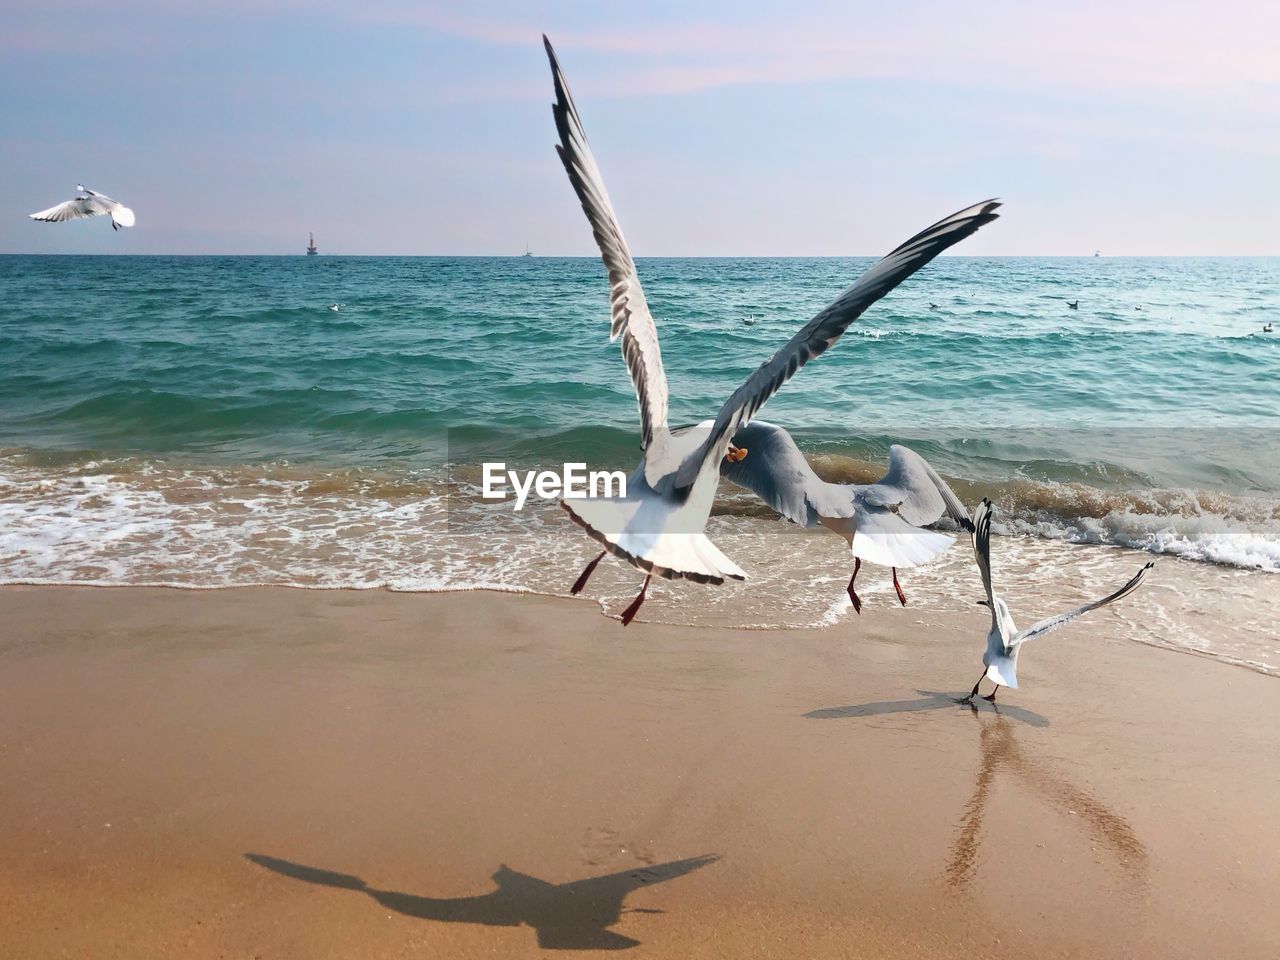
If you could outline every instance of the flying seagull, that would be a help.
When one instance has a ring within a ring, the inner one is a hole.
[[[818,478],[786,429],[758,419],[738,431],[732,440],[735,449],[748,451],[749,457],[726,457],[719,468],[724,479],[750,490],[786,519],[806,527],[825,526],[847,539],[856,564],[846,590],[856,612],[860,614],[862,603],[853,586],[863,561],[891,567],[894,586],[902,606],[908,602],[897,576],[897,567],[911,567],[932,561],[952,544],[952,536],[920,528],[946,514],[967,530],[972,527],[968,512],[947,484],[919,454],[900,444],[890,446],[888,472],[877,482],[867,485],[828,483]]]
[[[640,942],[609,929],[621,919],[626,897],[637,890],[683,876],[719,860],[714,854],[630,869],[611,874],[561,883],[552,883],[501,865],[491,878],[496,888],[484,894],[452,898],[429,897],[375,888],[357,876],[330,871],[256,853],[246,853],[246,859],[273,872],[304,882],[363,893],[386,909],[417,919],[508,927],[529,926],[536,932],[538,945],[544,949],[577,950],[615,950],[637,946]],[[659,912],[638,907],[634,912]]]
[[[94,217],[103,214],[110,214],[113,230],[117,230],[121,227],[132,227],[135,223],[135,216],[133,211],[117,201],[78,184],[76,189],[83,195],[74,199],[66,201],[48,209],[29,215],[31,219],[44,222],[57,222]]]
[[[1117,591],[1101,599],[1084,605],[1065,613],[1042,620],[1018,632],[1005,601],[993,591],[990,566],[990,533],[992,504],[985,497],[973,516],[973,544],[987,599],[977,601],[991,609],[991,624],[987,638],[987,648],[983,658],[985,670],[964,702],[970,702],[977,693],[983,679],[990,679],[994,685],[992,692],[983,698],[994,703],[999,686],[1017,689],[1016,669],[1019,652],[1023,643],[1054,631],[1083,614],[1121,599],[1137,589],[1154,566],[1154,561],[1146,563],[1133,578]]]
[[[630,623],[643,602],[652,576],[721,585],[726,578],[743,580],[747,575],[703,534],[719,481],[719,463],[730,452],[732,437],[799,368],[831,346],[866,309],[934,257],[997,217],[998,201],[991,200],[966,208],[924,230],[885,256],[767,360],[725,402],[715,418],[685,431],[674,431],[667,425],[668,391],[656,329],[630,255],[553,48],[544,35],[556,96],[553,111],[560,139],[557,150],[593,230],[611,281],[611,338],[622,338],[621,348],[637,394],[644,455],[641,463],[627,480],[626,496],[562,499],[561,506],[604,550],[586,566],[570,592],[579,593],[606,552],[613,554],[647,573],[640,593],[622,615],[623,625]]]

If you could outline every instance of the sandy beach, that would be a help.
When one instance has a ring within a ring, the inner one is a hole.
[[[4,957],[523,957],[545,950],[632,950],[635,957],[949,957],[968,950],[995,957],[1273,957],[1280,932],[1280,809],[1276,805],[1280,707],[1275,680],[1240,668],[1109,638],[1104,615],[1026,651],[1021,689],[975,711],[952,702],[977,676],[984,611],[954,618],[881,608],[823,631],[694,630],[640,623],[624,630],[585,602],[489,593],[422,595],[345,591],[11,587],[0,590],[6,628],[0,653],[0,858],[0,943]]]

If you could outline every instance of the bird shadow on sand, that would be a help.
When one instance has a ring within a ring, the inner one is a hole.
[[[245,858],[261,867],[296,880],[365,894],[383,907],[417,919],[510,927],[526,925],[536,930],[537,944],[544,949],[620,950],[638,946],[641,942],[608,929],[626,912],[661,914],[662,910],[624,909],[625,898],[633,891],[677,878],[718,860],[719,856],[711,855],[634,868],[611,874],[555,884],[501,865],[491,878],[497,889],[480,895],[454,898],[436,898],[374,888],[357,876],[333,872],[255,853],[245,853]]]
[[[1127,820],[1107,807],[1088,790],[1076,785],[1041,758],[1025,753],[1017,740],[1014,725],[1008,722],[1002,711],[995,719],[979,719],[979,762],[973,793],[963,809],[944,874],[948,886],[957,891],[966,890],[974,878],[981,860],[980,849],[987,817],[987,809],[997,777],[1003,778],[1067,816],[1098,846],[1109,849],[1116,864],[1132,881],[1142,881],[1146,875],[1148,857],[1146,848]]]
[[[918,713],[936,710],[951,710],[969,714],[975,711],[994,713],[1015,721],[1038,727],[1048,727],[1051,723],[1045,716],[1016,705],[1002,704],[992,704],[982,700],[963,702],[963,695],[932,691],[916,690],[921,699],[907,700],[883,701],[817,709],[802,715],[811,719],[841,719],[878,716],[902,713]]]

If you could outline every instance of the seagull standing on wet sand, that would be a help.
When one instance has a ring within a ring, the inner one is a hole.
[[[982,698],[994,703],[999,686],[1018,689],[1016,670],[1019,651],[1023,643],[1051,632],[1083,614],[1121,599],[1138,589],[1155,561],[1146,563],[1133,578],[1117,591],[1101,599],[1038,622],[1018,632],[1005,601],[993,591],[990,564],[990,531],[992,506],[990,500],[984,498],[973,517],[973,544],[987,599],[977,603],[990,607],[991,625],[987,638],[987,649],[983,657],[985,670],[971,692],[960,702],[970,702],[977,694],[983,679],[990,679],[994,685],[991,693]]]
[[[641,423],[643,460],[627,480],[626,496],[562,499],[561,506],[603,549],[581,573],[570,593],[579,592],[607,552],[646,572],[641,592],[622,614],[623,625],[630,623],[643,602],[652,576],[720,585],[727,578],[743,580],[747,575],[703,534],[720,479],[720,461],[734,452],[731,438],[800,367],[829,348],[866,309],[934,257],[996,218],[996,200],[971,206],[925,229],[876,263],[766,361],[725,402],[715,418],[690,429],[673,431],[667,424],[668,391],[655,324],[639,282],[638,276],[552,46],[543,36],[557,94],[553,110],[560,141],[557,150],[594,233],[611,281],[612,338],[622,338],[622,351],[636,390]]]
[[[31,219],[43,222],[61,222],[69,220],[88,218],[104,214],[110,214],[113,230],[135,226],[135,216],[132,210],[115,200],[78,184],[76,189],[83,195],[74,199],[66,201],[48,209],[29,215]]]
[[[947,514],[965,530],[973,528],[968,512],[947,484],[920,455],[900,444],[889,447],[889,471],[877,482],[865,485],[829,483],[819,479],[785,428],[757,419],[736,433],[733,445],[750,453],[743,459],[726,458],[720,469],[724,479],[750,490],[785,518],[806,527],[825,526],[847,539],[856,564],[846,590],[857,614],[863,606],[853,586],[863,560],[890,567],[898,599],[904,607],[908,601],[897,577],[897,567],[911,567],[932,561],[952,544],[952,536],[920,528]]]

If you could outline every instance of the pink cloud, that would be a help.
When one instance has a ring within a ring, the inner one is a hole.
[[[1220,3],[1086,2],[1053,7],[994,0],[979,6],[932,2],[879,12],[873,22],[842,11],[826,15],[789,8],[786,20],[726,24],[703,20],[656,22],[648,16],[630,26],[607,29],[557,28],[549,31],[562,54],[593,52],[620,56],[609,72],[616,93],[667,93],[746,83],[790,83],[871,76],[892,77],[1093,89],[1128,88],[1196,91],[1280,82],[1280,59],[1273,43],[1280,34],[1280,7],[1232,0]],[[536,45],[542,26],[523,15],[478,17],[436,7],[383,2],[356,7],[350,16],[367,22],[410,25],[497,45]],[[640,57],[661,61],[656,65],[630,62]]]

